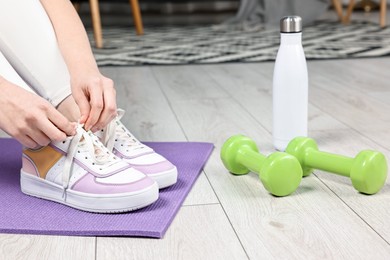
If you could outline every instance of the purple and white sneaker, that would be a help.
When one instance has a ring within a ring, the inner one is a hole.
[[[149,147],[143,144],[133,136],[127,128],[120,121],[124,114],[124,110],[118,109],[118,116],[113,120],[102,130],[95,133],[106,147],[116,155],[128,163],[134,168],[142,172],[157,182],[160,189],[168,187],[176,183],[178,174],[177,169],[172,163]]]
[[[36,150],[27,149],[23,151],[21,175],[21,189],[23,193],[40,198],[58,202],[77,209],[91,212],[106,213],[127,212],[147,206],[156,201],[159,195],[157,183],[110,152],[98,139],[92,132],[87,132],[79,125],[75,136],[69,137],[64,142],[53,142],[49,145]]]

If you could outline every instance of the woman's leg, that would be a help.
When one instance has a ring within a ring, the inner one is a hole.
[[[18,74],[14,69],[9,63],[8,61],[0,51],[0,75],[10,82],[16,85],[21,87],[26,90],[30,92],[34,92]]]
[[[39,0],[15,0],[11,1],[0,1],[0,50],[10,64],[20,77],[16,83],[22,87],[30,87],[33,91],[47,100],[61,112],[71,120],[76,122],[79,118],[79,110],[71,95],[70,78],[68,70],[59,49],[53,27],[46,13]],[[11,77],[8,66],[8,75],[1,74],[4,78]],[[20,78],[24,81],[26,83],[21,83]]]

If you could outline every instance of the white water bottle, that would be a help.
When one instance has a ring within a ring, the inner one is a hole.
[[[307,136],[308,106],[308,76],[305,56],[302,45],[302,19],[298,16],[286,16],[281,19],[280,24],[281,40],[280,45],[276,59],[273,78],[273,142],[276,149],[280,151],[284,151],[289,141],[298,136]]]

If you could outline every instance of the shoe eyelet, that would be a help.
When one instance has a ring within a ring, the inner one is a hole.
[[[115,139],[116,143],[118,140],[119,139]]]
[[[95,163],[92,163],[92,165],[95,165]]]
[[[77,152],[78,153],[80,153],[79,149]]]
[[[99,168],[99,170],[102,170],[102,168]]]
[[[65,142],[67,141],[62,141],[63,144],[67,143]]]
[[[88,157],[85,157],[85,159],[88,159]]]

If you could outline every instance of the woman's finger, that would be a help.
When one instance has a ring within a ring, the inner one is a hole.
[[[92,126],[94,126],[99,119],[101,115],[101,113],[104,107],[103,94],[102,88],[100,84],[99,86],[93,86],[89,87],[90,91],[90,107],[91,107],[89,116],[84,126],[86,130],[90,130]]]
[[[104,88],[107,90],[103,93],[104,106],[103,110],[98,121],[92,129],[94,131],[96,131],[106,126],[117,114],[116,96],[116,92],[114,88],[113,87]]]

